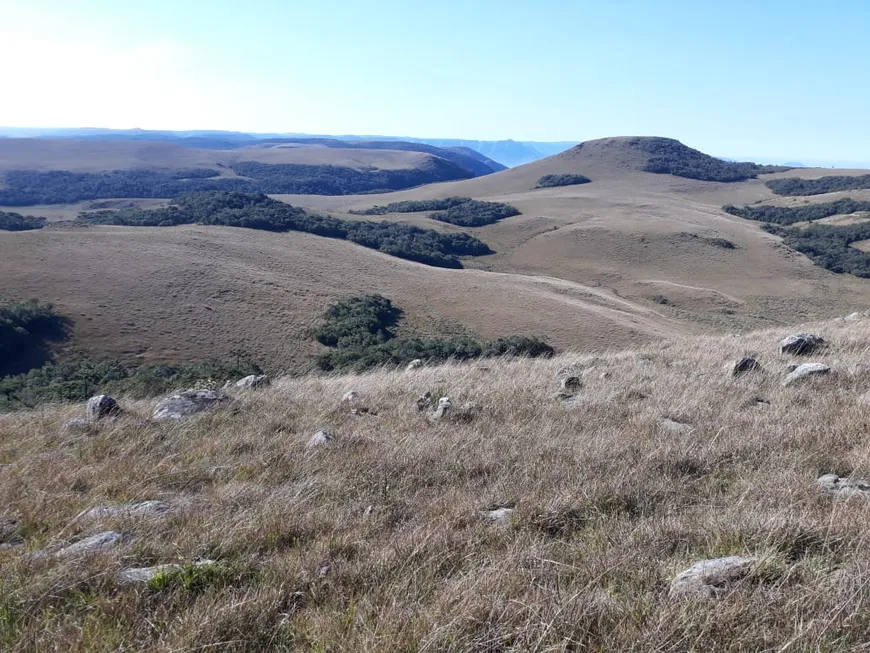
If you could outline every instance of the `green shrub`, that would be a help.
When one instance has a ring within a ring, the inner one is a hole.
[[[50,358],[49,343],[64,339],[67,333],[68,320],[56,312],[52,304],[34,299],[23,301],[14,301],[0,302],[0,375],[20,373],[44,363]]]
[[[542,176],[538,181],[535,188],[542,188],[557,187],[583,184],[590,183],[591,180],[583,175],[577,174],[551,174]]]
[[[816,179],[786,178],[767,181],[765,185],[777,194],[787,196],[808,196],[842,191],[870,189],[870,175],[862,175],[858,176],[827,176]]]
[[[674,139],[662,138],[640,138],[629,141],[630,145],[650,155],[644,170],[652,173],[667,174],[699,180],[725,182],[736,182],[755,178],[759,175],[789,170],[789,167],[761,165],[749,162],[731,162],[716,158],[689,147]]]
[[[771,224],[762,225],[767,232],[783,237],[784,243],[793,249],[806,255],[817,264],[834,273],[846,273],[865,278],[870,278],[870,255],[855,248],[851,244],[870,239],[870,221],[858,224],[839,226],[835,225],[814,225],[804,228],[789,228]]]
[[[383,215],[389,213],[409,213],[429,211],[437,211],[449,209],[455,206],[471,201],[471,198],[461,197],[450,197],[448,198],[413,201],[414,200],[396,202],[383,206],[377,205],[368,209],[356,211],[349,211],[349,213],[356,215]]]
[[[784,225],[789,225],[797,223],[818,220],[836,215],[843,215],[859,212],[870,211],[870,201],[857,201],[846,197],[835,202],[803,205],[795,207],[783,207],[767,205],[738,207],[731,205],[724,206],[723,210],[731,214],[746,219]]]
[[[403,315],[389,300],[377,294],[343,299],[328,309],[324,317],[324,323],[315,333],[316,340],[333,349],[318,359],[318,366],[324,371],[341,370],[361,371],[385,365],[403,365],[415,359],[435,361],[465,360],[483,357],[512,356],[545,357],[553,355],[553,348],[539,339],[522,336],[515,336],[482,343],[467,336],[439,338],[398,337],[393,329]]]

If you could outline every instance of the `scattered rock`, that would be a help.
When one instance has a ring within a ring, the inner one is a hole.
[[[120,408],[115,399],[107,395],[98,395],[90,398],[87,403],[86,408],[87,419],[91,422],[95,422],[105,417],[120,413]]]
[[[671,583],[670,590],[670,596],[693,596],[701,598],[714,598],[746,576],[759,559],[755,557],[730,556],[721,558],[699,561],[675,577]]]
[[[423,361],[420,359],[414,359],[408,363],[405,369],[407,371],[412,371],[423,367]]]
[[[511,516],[514,511],[514,507],[496,507],[487,509],[481,512],[481,515],[484,520],[496,524],[505,524],[509,522]]]
[[[577,397],[573,394],[568,392],[563,391],[556,393],[555,398],[558,401],[565,403],[571,403],[575,401]]]
[[[308,442],[308,447],[316,447],[325,445],[331,442],[335,439],[333,433],[327,430],[321,430],[316,432]]]
[[[92,429],[93,425],[88,419],[80,418],[75,418],[67,421],[65,424],[65,429],[70,432],[89,431]]]
[[[800,365],[788,374],[782,385],[786,386],[811,376],[827,375],[832,370],[829,366],[819,363],[808,363]]]
[[[270,384],[271,380],[267,375],[250,375],[233,382],[229,382],[225,384],[224,389],[234,388],[237,389],[254,389],[267,386]]]
[[[159,575],[182,570],[182,565],[176,564],[163,564],[150,567],[134,568],[124,569],[118,573],[118,583],[124,585],[129,584],[149,582]],[[206,566],[216,564],[214,560],[204,560],[193,563],[194,567]]]
[[[372,408],[363,406],[361,407],[355,407],[350,410],[350,414],[353,416],[362,416],[366,415],[377,416],[378,412],[377,408]]]
[[[732,367],[732,376],[738,376],[750,372],[761,371],[761,364],[755,358],[749,357],[743,357],[734,363]]]
[[[0,516],[0,547],[4,547],[9,548],[23,544],[24,540],[21,530],[21,525],[19,519],[11,516]]]
[[[221,403],[231,399],[223,394],[212,390],[202,389],[198,390],[190,389],[183,392],[175,394],[161,400],[157,405],[152,416],[152,420],[157,422],[175,420],[215,408]]]
[[[855,322],[860,321],[865,315],[859,312],[858,312],[854,312],[842,319],[846,320],[844,321]]]
[[[811,353],[825,342],[823,338],[815,334],[807,333],[797,333],[789,336],[780,341],[779,345],[780,353],[782,354],[786,353],[794,355],[802,355]]]
[[[347,403],[352,403],[357,402],[360,398],[360,394],[355,391],[350,391],[345,393],[342,398],[342,402]]]
[[[573,393],[579,391],[583,386],[582,379],[578,376],[569,376],[562,379],[561,384],[561,388],[567,392]]]
[[[85,538],[65,547],[62,548],[55,553],[56,557],[62,558],[77,557],[92,554],[109,550],[130,540],[130,536],[126,534],[113,531],[106,531]]]
[[[435,402],[432,393],[427,391],[426,393],[418,398],[416,402],[417,410],[421,412],[427,410],[433,406]]]
[[[79,520],[100,519],[126,517],[145,517],[158,515],[167,512],[170,508],[169,504],[165,502],[156,500],[145,501],[114,506],[101,506],[88,509],[81,512],[75,519]]]
[[[443,397],[439,399],[437,408],[432,412],[429,413],[428,418],[435,421],[442,420],[448,417],[452,409],[452,403],[449,397]]]
[[[676,434],[688,434],[693,433],[695,429],[690,425],[668,418],[663,418],[659,423],[663,429]]]
[[[839,497],[848,498],[859,496],[861,497],[870,498],[870,481],[845,477],[841,477],[835,474],[827,474],[817,478],[817,485],[819,489]]]

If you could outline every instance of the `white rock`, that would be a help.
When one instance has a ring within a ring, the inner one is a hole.
[[[792,371],[787,376],[782,384],[784,387],[811,376],[816,376],[828,374],[831,370],[829,366],[819,363],[806,363],[798,366]]]
[[[215,408],[220,404],[231,399],[225,395],[212,390],[203,389],[197,390],[191,389],[170,396],[161,400],[157,405],[152,416],[152,420],[157,422],[174,420]]]
[[[233,383],[232,386],[237,389],[253,389],[269,385],[270,381],[269,377],[266,375],[249,375]]]
[[[840,477],[835,474],[827,474],[817,478],[817,485],[820,490],[827,492],[837,497],[844,498],[861,497],[870,498],[870,481],[845,477]]]
[[[170,563],[152,566],[153,567],[131,568],[120,571],[118,575],[118,581],[121,585],[148,582],[161,574],[183,570],[182,565]],[[194,567],[208,566],[216,563],[212,560],[203,560],[194,563]]]
[[[688,434],[693,433],[695,429],[690,425],[669,418],[665,418],[660,421],[661,428],[675,434]]]
[[[114,506],[101,506],[88,509],[81,512],[76,518],[78,520],[99,519],[125,517],[144,517],[162,514],[168,511],[170,507],[168,503],[156,500],[145,501]]]
[[[77,557],[107,551],[121,544],[128,542],[130,538],[128,535],[114,531],[106,531],[85,538],[65,547],[62,548],[55,553],[55,557],[64,558]]]
[[[423,361],[420,359],[414,359],[408,363],[405,369],[407,371],[412,371],[423,367]]]
[[[500,507],[502,508],[497,508],[485,510],[481,514],[484,520],[497,524],[505,524],[509,521],[514,509],[509,507]]]
[[[308,442],[308,447],[316,447],[326,445],[334,440],[334,435],[329,431],[325,430],[321,430],[316,432]]]
[[[79,431],[89,431],[93,426],[92,422],[87,419],[81,418],[75,418],[67,421],[65,424],[65,429],[72,432]]]
[[[449,397],[443,397],[439,399],[437,408],[433,412],[429,413],[428,418],[436,421],[444,419],[448,416],[452,408],[452,403]]]
[[[342,402],[347,403],[352,403],[357,402],[360,398],[360,394],[355,391],[349,391],[342,396]]]
[[[713,598],[736,582],[744,578],[758,561],[756,557],[731,556],[722,558],[699,561],[675,577],[670,584],[670,596],[694,596],[706,598]]]

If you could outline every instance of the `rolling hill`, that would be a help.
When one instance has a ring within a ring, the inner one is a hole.
[[[683,333],[743,331],[850,313],[870,305],[868,281],[826,271],[750,221],[722,211],[724,204],[828,202],[826,194],[802,198],[777,196],[764,182],[778,178],[817,178],[833,172],[814,169],[789,170],[737,181],[717,182],[646,171],[663,139],[623,138],[595,140],[535,163],[475,178],[432,184],[386,194],[345,195],[273,194],[277,198],[310,211],[345,220],[373,219],[350,213],[395,202],[461,197],[509,204],[521,213],[482,227],[461,227],[429,218],[430,212],[377,215],[375,220],[406,223],[445,233],[472,233],[496,253],[463,260],[466,270],[445,270],[397,259],[357,245],[300,233],[277,234],[251,230],[189,225],[166,228],[60,225],[35,232],[0,233],[0,296],[49,299],[74,320],[73,337],[62,351],[65,358],[82,355],[148,362],[188,361],[245,351],[268,369],[304,369],[319,349],[309,334],[325,307],[340,296],[378,292],[406,310],[405,330],[423,334],[472,332],[489,338],[521,334],[540,336],[558,348],[613,349]],[[212,165],[229,177],[220,156],[256,156],[262,164],[305,156],[364,165],[357,157],[389,156],[378,165],[408,165],[428,153],[282,145],[218,152],[150,143],[87,142],[81,151],[100,146],[114,165],[159,165],[158,147],[180,167]],[[708,169],[722,163],[670,140],[665,146],[682,157],[677,163]],[[581,175],[591,180],[581,185],[536,188],[545,175]],[[52,206],[52,220],[70,218],[88,203]],[[94,168],[96,158],[81,156],[77,165],[66,149],[66,165]],[[40,206],[18,212],[39,216]],[[863,174],[867,171],[835,171],[839,175]]]

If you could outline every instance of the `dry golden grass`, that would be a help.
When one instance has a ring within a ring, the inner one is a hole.
[[[857,401],[870,385],[859,364],[870,360],[870,317],[806,326],[829,339],[829,348],[805,359],[829,363],[836,374],[785,388],[780,385],[788,360],[775,353],[785,329],[739,337],[696,337],[613,354],[567,354],[549,361],[494,361],[355,376],[286,378],[267,389],[238,395],[232,407],[175,424],[146,424],[153,402],[124,402],[128,414],[85,435],[64,432],[63,421],[81,414],[82,406],[57,406],[0,420],[0,488],[8,540],[19,534],[24,543],[0,552],[0,649],[11,651],[210,651],[312,650],[325,651],[712,651],[863,651],[870,632],[869,501],[836,501],[818,492],[814,480],[828,471],[870,478],[869,406]],[[732,554],[757,555],[762,559],[748,578],[716,600],[678,600],[667,597],[672,576],[699,559]],[[130,532],[132,543],[86,560],[29,557],[25,552],[54,547],[109,528]],[[115,577],[122,568],[201,559],[216,559],[219,566],[150,585],[120,586]],[[167,500],[174,508],[163,516],[84,523],[73,519],[83,508],[145,499]],[[479,404],[481,412],[469,423],[429,423],[414,402],[425,391]],[[577,404],[568,406],[553,398],[567,367],[584,377]],[[722,366],[745,353],[759,356],[765,370],[734,379]],[[506,525],[488,524],[479,511],[510,502],[517,508]],[[377,414],[352,415],[340,398],[351,389]],[[333,430],[337,438],[326,447],[306,448],[306,441],[321,427]],[[688,423],[694,432],[676,432],[661,427],[663,417]]]

